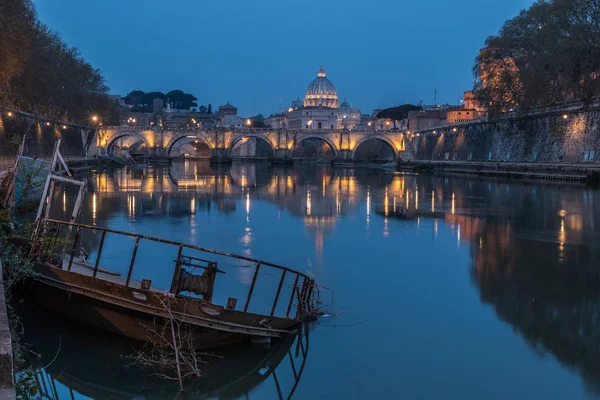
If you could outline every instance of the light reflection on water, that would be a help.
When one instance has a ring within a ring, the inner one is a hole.
[[[458,398],[569,398],[600,397],[600,349],[597,344],[600,274],[599,222],[600,202],[597,191],[577,185],[553,185],[504,181],[395,174],[365,169],[337,169],[316,165],[274,168],[263,164],[234,164],[230,167],[211,167],[208,163],[188,161],[165,167],[134,168],[90,173],[84,222],[181,241],[258,258],[308,272],[322,285],[335,290],[335,316],[312,326],[310,358],[295,394],[297,398]],[[251,398],[279,398],[271,381],[248,389]],[[251,271],[240,268],[238,280],[249,283]],[[67,210],[74,199],[66,195]]]

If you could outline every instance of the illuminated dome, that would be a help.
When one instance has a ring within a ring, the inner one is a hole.
[[[332,108],[339,108],[339,101],[336,89],[332,82],[327,79],[323,66],[321,66],[316,79],[312,81],[308,87],[304,100],[304,107],[313,106],[320,106]]]

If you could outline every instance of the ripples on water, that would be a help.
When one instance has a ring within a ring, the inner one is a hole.
[[[201,245],[270,261],[310,273],[320,284],[335,290],[334,315],[310,327],[310,354],[295,341],[269,355],[269,349],[230,351],[225,359],[242,372],[227,374],[215,367],[219,379],[204,378],[194,390],[203,397],[228,398],[286,398],[292,391],[299,398],[600,398],[600,296],[600,192],[579,185],[509,182],[501,180],[405,175],[366,169],[335,169],[319,165],[274,168],[264,164],[234,164],[230,167],[213,167],[205,162],[184,161],[165,167],[153,166],[93,172],[87,176],[89,190],[82,222]],[[49,374],[54,376],[58,397],[69,398],[69,386],[77,398],[93,397],[92,387],[115,390],[114,398],[162,398],[169,389],[143,391],[138,373],[124,374],[117,356],[124,346],[122,339],[91,332],[82,335],[72,324],[56,324],[56,318],[43,330],[36,328],[32,340],[45,350],[44,358],[53,359],[52,340],[62,328],[76,358],[65,356]],[[62,205],[58,217],[65,217],[74,200],[72,194],[57,192],[55,202]],[[301,379],[295,379],[300,363],[290,368],[288,353],[297,364],[307,355]],[[243,269],[235,279],[244,284],[249,278]],[[152,279],[169,279],[158,270]],[[272,361],[266,364],[255,361],[263,356]],[[95,240],[88,242],[93,257]],[[259,375],[250,372],[259,364]]]

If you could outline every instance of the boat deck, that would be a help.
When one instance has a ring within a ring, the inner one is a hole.
[[[96,278],[98,279],[110,282],[124,286],[126,286],[126,277],[123,277],[121,274],[99,266]],[[74,259],[71,266],[71,272],[86,276],[93,276],[94,269],[94,265]],[[141,282],[133,279],[131,279],[128,286],[131,288],[141,290]],[[164,293],[165,291],[151,285],[150,290],[157,293]],[[67,257],[63,263],[62,268],[64,270],[68,270],[69,261]]]

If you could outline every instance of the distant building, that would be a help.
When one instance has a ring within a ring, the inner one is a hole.
[[[286,117],[285,113],[279,113],[277,114],[273,114],[264,120],[264,123],[268,126],[273,129],[277,129],[284,128],[286,125]]]
[[[481,111],[486,111],[486,107],[480,104],[478,100],[477,99],[476,94],[472,91],[465,91],[463,96],[465,109]]]
[[[202,128],[209,129],[215,127],[218,123],[218,119],[216,115],[205,112],[196,112],[190,113],[188,117],[191,123],[191,125],[195,125]]]
[[[458,109],[449,110],[447,114],[447,120],[448,124],[453,124],[462,123],[484,119],[487,117],[487,110],[483,107],[480,104],[477,100],[476,95],[471,91],[466,91],[463,96],[464,102],[463,106]]]
[[[479,120],[485,118],[487,113],[485,112],[469,109],[462,108],[457,110],[447,111],[447,124],[453,124],[462,123]]]
[[[224,115],[220,120],[220,126],[228,128],[238,128],[243,126],[243,119],[236,115]]]
[[[292,108],[299,108],[304,106],[303,102],[304,101],[299,98],[295,99],[297,100],[292,101]]]
[[[121,121],[121,125],[123,126],[127,125],[132,126],[150,126],[152,121],[152,115],[148,113],[136,112],[123,112],[120,119]]]
[[[300,130],[304,129],[308,130],[323,129],[336,129],[338,122],[337,110],[335,109],[324,107],[309,106],[296,109],[288,113],[287,118],[287,127],[292,130]]]
[[[418,110],[408,112],[408,129],[413,131],[433,128],[448,124],[447,123],[447,116],[448,108],[437,107],[439,108]]]
[[[126,108],[127,106],[122,98],[122,96],[120,95],[108,95],[109,98],[111,102],[117,105],[121,108]]]
[[[153,113],[156,114],[160,114],[162,111],[164,107],[164,101],[160,98],[157,98],[152,101],[153,106]]]
[[[349,106],[350,105],[345,98],[338,110],[338,121],[337,128],[340,129],[345,129],[343,128],[352,129],[361,123],[361,112],[358,108]]]
[[[218,116],[222,118],[227,115],[237,115],[238,109],[227,101],[226,105],[220,106],[219,105],[218,113],[217,111]]]

